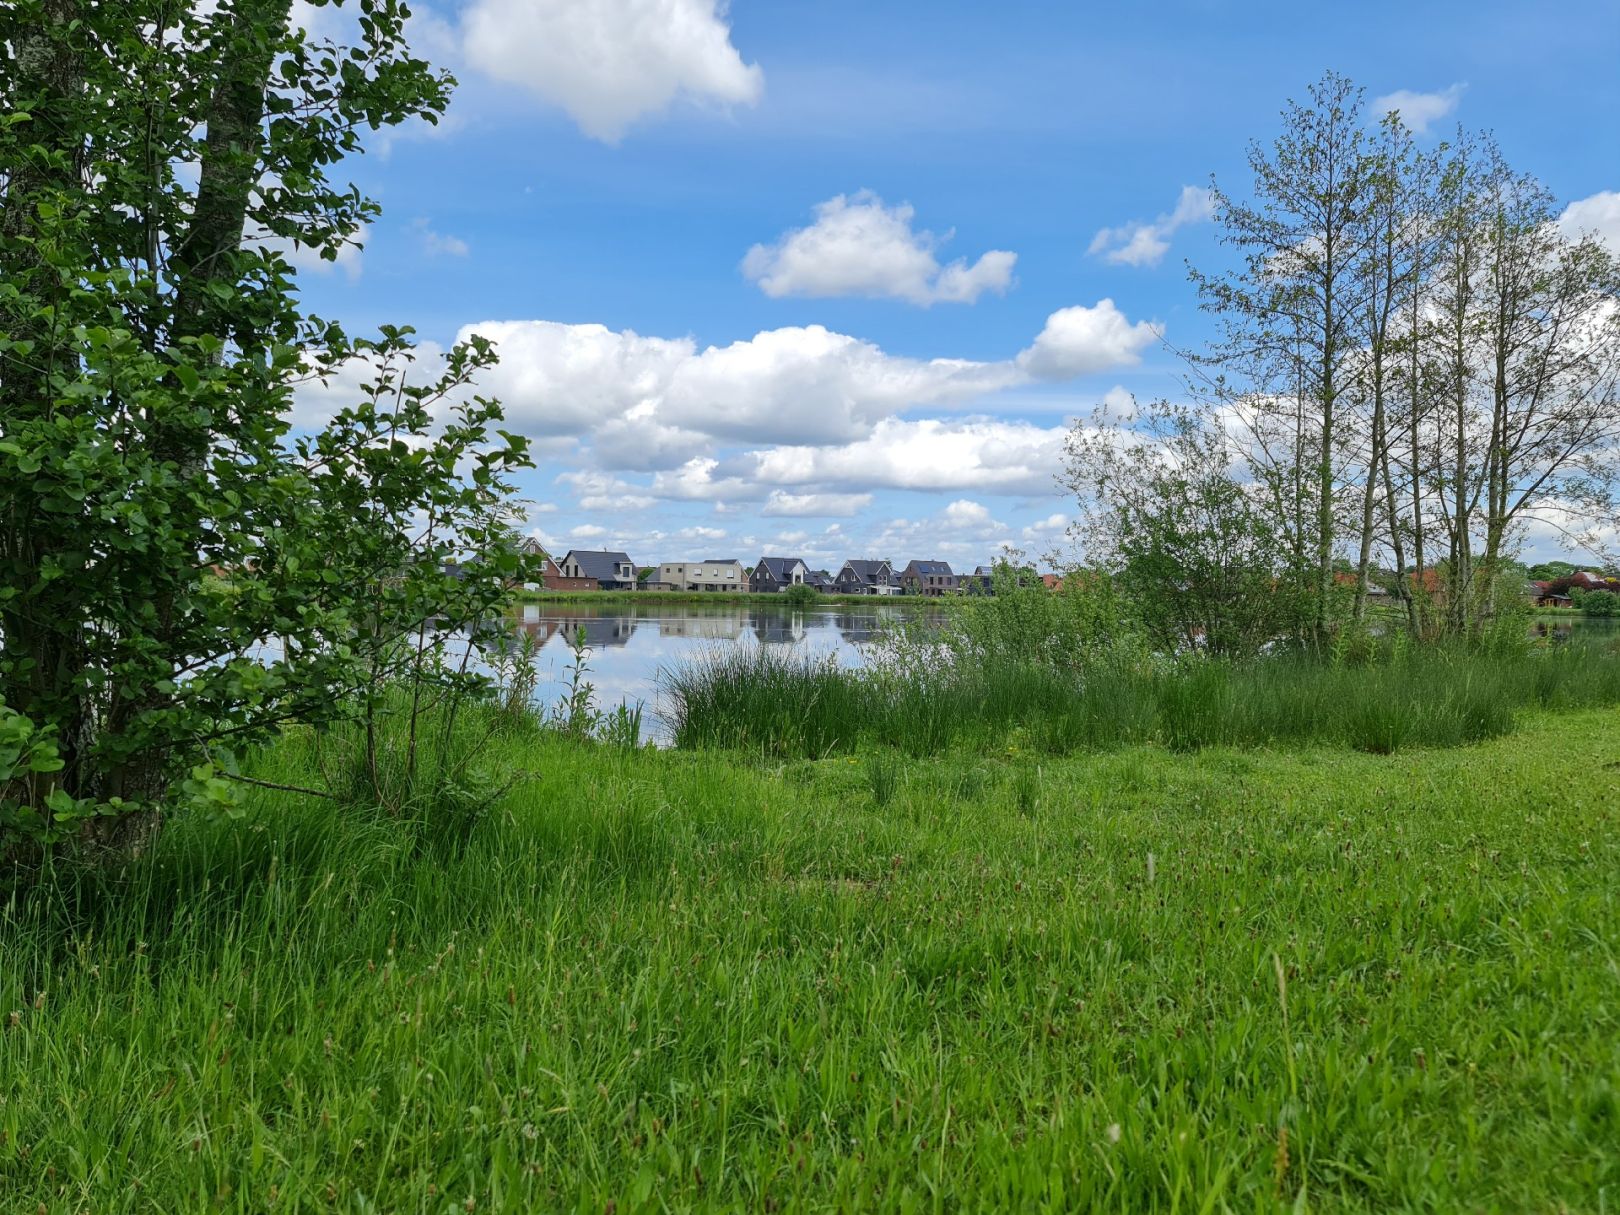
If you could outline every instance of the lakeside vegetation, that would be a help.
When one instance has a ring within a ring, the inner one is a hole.
[[[1107,661],[1078,672],[991,656],[975,661],[934,659],[843,669],[828,661],[765,649],[736,650],[667,672],[668,716],[677,746],[729,748],[780,758],[812,758],[879,745],[922,756],[968,745],[1057,755],[1157,743],[1169,748],[1337,746],[1384,754],[1405,748],[1458,746],[1508,733],[1523,710],[1620,706],[1620,653],[1571,644],[1546,653],[1485,655],[1465,647],[1425,649],[1337,664],[1305,656],[1256,663]]]
[[[842,1209],[1424,1209],[1597,1210],[1620,1183],[1615,1128],[1620,841],[1614,813],[1620,722],[1612,711],[1527,714],[1523,731],[1476,746],[1383,757],[1330,748],[1173,754],[1153,746],[1037,763],[971,748],[922,761],[870,748],[854,758],[760,764],[738,754],[606,749],[495,721],[483,708],[467,718],[488,773],[529,772],[453,847],[410,817],[257,789],[240,823],[181,820],[123,869],[62,872],[48,897],[0,901],[0,1208],[155,1212]],[[299,730],[255,761],[252,776],[288,784],[318,780],[317,736]]]

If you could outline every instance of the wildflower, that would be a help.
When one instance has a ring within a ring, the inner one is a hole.
[[[1110,1143],[1118,1143],[1122,1136],[1122,1128],[1118,1122],[1109,1125],[1106,1130],[1106,1135]]]

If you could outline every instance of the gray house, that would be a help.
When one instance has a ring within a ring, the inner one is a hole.
[[[846,562],[835,580],[835,588],[838,593],[859,595],[890,596],[900,593],[900,582],[888,560],[851,560]]]
[[[723,591],[736,592],[749,589],[749,573],[736,559],[706,559],[699,562],[667,562],[659,564],[656,580],[659,589],[712,592]]]
[[[900,574],[899,579],[904,594],[940,597],[957,590],[958,582],[948,563],[936,560],[912,560]]]
[[[750,573],[749,580],[749,590],[758,593],[779,593],[792,586],[806,584],[810,577],[810,570],[804,561],[795,557],[762,557]]]
[[[560,562],[562,576],[571,579],[583,578],[595,580],[601,590],[635,591],[638,587],[636,567],[626,553],[615,551],[570,550]]]

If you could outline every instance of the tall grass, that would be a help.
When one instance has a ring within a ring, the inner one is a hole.
[[[477,706],[459,720],[489,773],[532,772],[474,824],[459,851],[424,853],[410,821],[362,807],[255,788],[241,823],[179,820],[121,872],[83,871],[0,896],[0,1213],[129,1212],[135,1215],[744,1211],[1604,1211],[1620,1188],[1615,1138],[1619,896],[1616,817],[1601,795],[1556,796],[1571,772],[1600,772],[1620,744],[1616,714],[1572,714],[1480,748],[1401,755],[1133,751],[1072,759],[961,753],[941,758],[743,764],[734,753],[626,751],[543,730],[491,729]],[[318,785],[320,738],[299,732],[251,761],[250,775],[275,783]],[[1222,693],[1208,673],[1180,707]]]
[[[1025,747],[1055,754],[1154,743],[1183,751],[1218,745],[1248,747],[1322,744],[1378,753],[1472,743],[1510,732],[1520,712],[1537,708],[1566,709],[1620,704],[1620,653],[1575,644],[1515,653],[1490,653],[1464,646],[1424,647],[1350,665],[1296,654],[1241,663],[1194,659],[1169,662],[1135,658],[1105,659],[1074,670],[992,651],[969,661],[940,652],[930,662],[912,651],[906,662],[852,670],[790,652],[740,650],[665,672],[668,717],[676,746],[737,749],[777,757],[818,757],[879,743],[915,755],[936,754],[956,746]]]

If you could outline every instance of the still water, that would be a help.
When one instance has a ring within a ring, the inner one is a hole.
[[[520,604],[512,623],[540,643],[537,698],[546,707],[559,701],[566,690],[574,647],[581,640],[589,649],[587,678],[595,687],[598,708],[609,710],[621,703],[642,706],[648,737],[660,736],[658,676],[662,669],[702,659],[731,647],[791,647],[799,654],[835,657],[841,665],[858,666],[863,662],[862,648],[887,629],[906,620],[942,621],[942,610],[922,603],[873,602],[870,606],[819,605],[797,610],[763,597],[759,603],[710,605],[690,603],[611,603],[598,606],[580,602]]]

